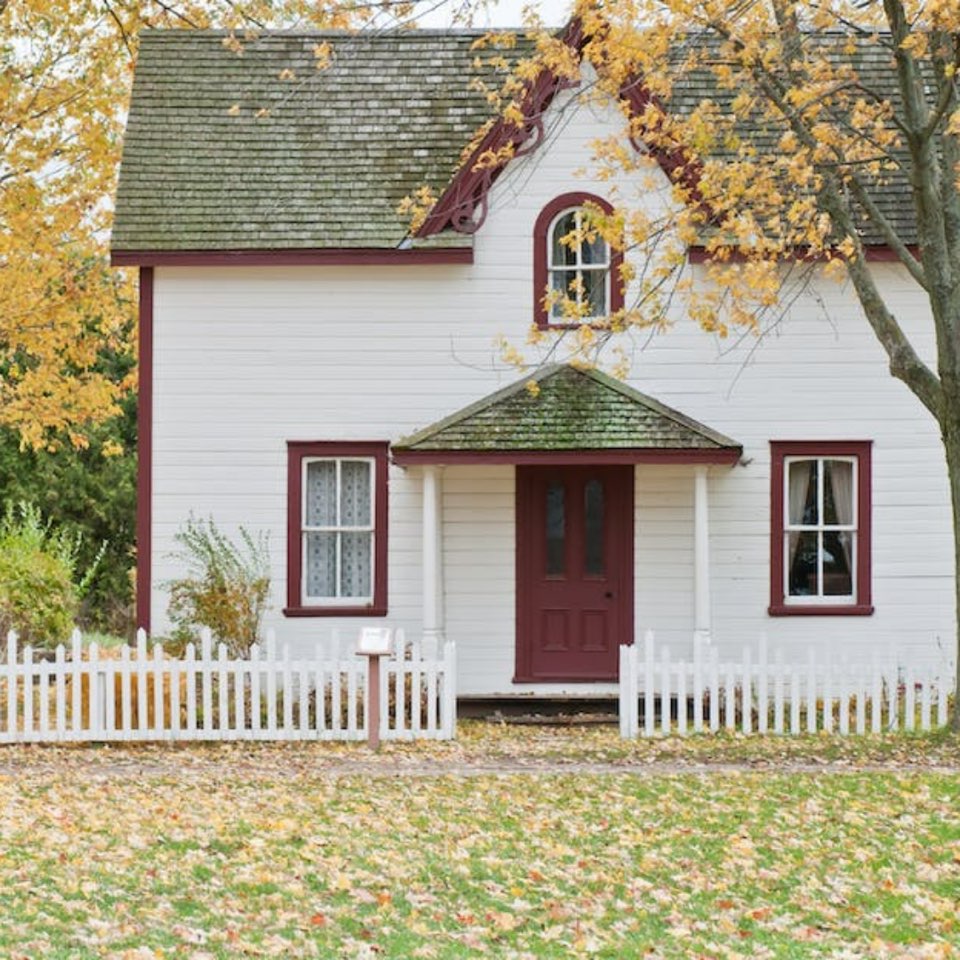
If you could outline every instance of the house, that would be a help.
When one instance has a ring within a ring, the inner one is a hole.
[[[374,35],[264,34],[237,55],[217,32],[149,32],[142,38],[116,206],[113,262],[141,270],[139,622],[163,635],[175,536],[190,514],[270,534],[274,590],[268,624],[292,644],[385,621],[424,639],[457,641],[461,695],[603,695],[615,690],[618,646],[649,628],[680,653],[700,637],[735,654],[765,635],[775,656],[812,650],[859,658],[893,643],[918,662],[936,659],[951,637],[953,560],[946,472],[936,426],[909,391],[886,373],[886,361],[848,286],[818,276],[765,336],[717,339],[680,314],[668,331],[624,339],[633,363],[626,381],[564,363],[563,330],[543,305],[543,290],[577,275],[597,314],[615,308],[625,295],[611,275],[617,256],[603,243],[552,253],[588,200],[604,206],[636,185],[584,178],[592,141],[621,129],[617,107],[582,103],[577,92],[542,77],[537,92],[545,112],[523,128],[523,148],[498,176],[460,164],[460,154],[489,114],[484,98],[469,89],[476,33],[427,31]],[[906,272],[878,244],[872,264],[878,283],[928,356],[934,347],[926,302]],[[395,210],[421,184],[436,184],[441,199],[413,238]],[[526,350],[532,366],[526,374],[498,362],[498,336]],[[331,43],[334,63],[318,73],[314,49]],[[532,323],[545,330],[540,345],[523,346]],[[651,200],[669,183],[657,166]]]

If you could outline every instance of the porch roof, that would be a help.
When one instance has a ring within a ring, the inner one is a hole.
[[[399,464],[457,462],[535,463],[540,462],[681,462],[734,464],[743,450],[736,441],[597,370],[585,370],[569,365],[546,365],[530,376],[502,389],[393,444],[393,458]]]

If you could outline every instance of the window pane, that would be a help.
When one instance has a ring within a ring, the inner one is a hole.
[[[357,461],[343,460],[341,464],[341,503],[340,526],[371,526],[371,464],[366,461]]]
[[[552,483],[547,486],[546,497],[546,574],[551,575],[557,575],[565,573],[565,486],[561,483]]]
[[[585,240],[581,247],[581,255],[582,263],[587,264],[607,265],[608,261],[607,243],[599,235],[595,235],[592,240]]]
[[[804,596],[817,595],[818,537],[817,532],[790,532],[786,539],[788,574],[788,596]]]
[[[372,595],[371,583],[372,579],[372,532],[356,533],[345,532],[341,534],[341,568],[340,595],[345,598],[366,598]]]
[[[601,481],[594,479],[585,484],[584,494],[585,524],[585,572],[589,575],[602,575],[604,571],[604,545],[603,541],[604,525],[604,490]]]
[[[551,290],[556,292],[563,298],[576,300],[576,291],[570,289],[570,285],[575,282],[577,274],[575,270],[553,270],[551,274]],[[563,305],[562,301],[554,304],[552,308],[552,315],[555,319],[564,317]]]
[[[307,596],[314,598],[331,598],[336,596],[336,533],[306,533],[306,563],[305,588]]]
[[[789,465],[788,500],[788,523],[792,525],[816,525],[818,521],[817,498],[817,472],[818,462],[814,460],[793,461]]]
[[[608,313],[606,298],[606,270],[586,270],[582,272],[583,294],[583,302],[589,305],[588,316],[593,317],[601,317]]]
[[[576,215],[573,210],[559,218],[555,224],[551,241],[552,253],[551,266],[572,265],[576,263],[576,248],[568,243],[561,243],[563,238],[576,231]]]
[[[305,526],[332,526],[336,524],[336,462],[331,460],[312,461],[307,464]]]
[[[853,465],[850,461],[824,460],[824,524],[852,525],[854,521]]]
[[[853,566],[854,534],[850,532],[824,532],[823,537],[823,594],[833,596],[853,596]]]

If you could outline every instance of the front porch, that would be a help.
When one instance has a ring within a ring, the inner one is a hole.
[[[426,642],[439,645],[452,638],[457,644],[462,664],[458,686],[461,696],[592,698],[617,695],[618,647],[634,640],[663,606],[655,585],[662,572],[658,549],[681,554],[669,616],[688,642],[709,642],[711,634],[709,497],[711,471],[727,470],[740,459],[741,448],[732,440],[601,373],[552,365],[393,445],[393,461],[420,479],[421,509],[422,630]],[[671,504],[675,518],[664,527],[663,504]]]

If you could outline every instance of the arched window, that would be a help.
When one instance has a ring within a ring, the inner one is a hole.
[[[585,205],[589,204],[608,214],[613,212],[611,205],[601,198],[585,193],[571,193],[558,197],[544,208],[537,220],[534,233],[535,321],[539,327],[564,327],[574,325],[564,314],[562,302],[556,302],[547,309],[543,298],[550,292],[555,292],[557,301],[566,298],[577,303],[580,310],[578,323],[589,322],[606,316],[623,307],[623,294],[618,269],[622,259],[620,252],[612,249],[600,235],[585,236],[583,230],[589,226]]]

